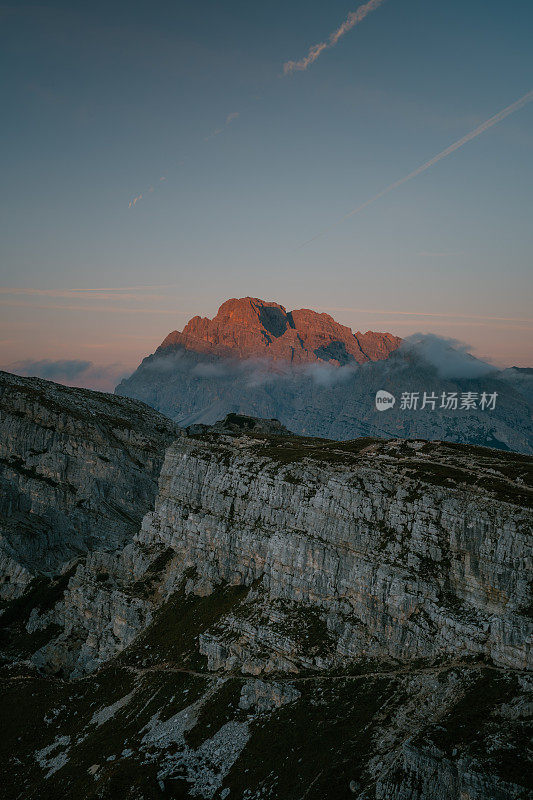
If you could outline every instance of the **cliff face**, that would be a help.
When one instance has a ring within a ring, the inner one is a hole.
[[[524,669],[531,666],[528,618],[531,528],[528,458],[434,443],[366,440],[343,444],[255,432],[228,435],[219,431],[180,437],[167,449],[154,510],[147,513],[140,529],[123,551],[91,553],[76,569],[58,606],[45,614],[34,612],[27,626],[29,633],[57,624],[63,631],[32,656],[40,667],[83,674],[125,647],[150,620],[163,599],[180,588],[207,596],[220,584],[250,587],[249,597],[237,616],[231,614],[198,640],[211,669],[255,674],[335,668],[366,659],[402,663],[425,659],[481,657],[501,666]],[[308,636],[317,640],[309,649]]]
[[[531,663],[526,642],[530,535],[529,493],[516,484],[517,471],[527,470],[527,459],[509,456],[498,459],[440,444],[367,441],[339,444],[286,437],[228,439],[205,436],[203,441],[189,438],[176,441],[166,453],[155,511],[146,515],[137,542],[144,547],[169,548],[177,554],[184,569],[195,567],[202,592],[222,582],[256,586],[247,614],[233,618],[199,643],[213,668],[261,672],[279,669],[324,668],[362,657],[404,661],[445,657],[484,656],[498,664],[524,669]],[[307,608],[313,608],[323,625],[323,649],[314,659],[299,640],[287,633],[276,636],[267,621],[277,619],[275,628],[300,631]]]
[[[345,443],[296,437],[273,422],[234,417],[213,429],[196,427],[166,445],[157,493],[135,533],[104,547],[101,538],[74,562],[69,554],[52,580],[32,583],[28,591],[7,605],[0,620],[7,733],[0,747],[10,798],[96,797],[287,798],[383,800],[512,800],[532,797],[526,762],[527,709],[531,698],[531,627],[529,618],[531,566],[531,458],[473,447],[415,441],[363,439]],[[87,436],[78,430],[80,449]],[[84,480],[90,483],[94,460]]]
[[[338,323],[329,315],[306,309],[287,312],[282,305],[248,297],[225,301],[212,320],[197,316],[191,319],[182,332],[174,331],[165,338],[158,352],[178,347],[197,352],[242,359],[264,358],[292,363],[305,363],[330,362],[336,365],[351,363],[361,363],[382,359],[399,346],[401,339],[388,333],[366,332],[353,334],[349,328]]]
[[[36,574],[55,574],[67,561],[89,550],[118,548],[134,535],[144,514],[153,504],[165,448],[177,434],[175,427],[168,419],[137,402],[89,391],[64,387],[47,381],[22,378],[0,371],[0,542],[1,596],[9,599],[19,595]]]

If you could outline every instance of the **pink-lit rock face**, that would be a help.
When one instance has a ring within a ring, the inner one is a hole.
[[[389,333],[371,332],[353,334],[351,329],[335,321],[329,314],[303,309],[287,312],[283,306],[255,298],[247,297],[238,299],[231,299],[222,304],[213,320],[194,316],[181,332],[175,331],[169,334],[160,347],[160,351],[178,345],[197,352],[242,358],[267,358],[297,363],[328,362],[335,365],[343,365],[351,362],[362,363],[384,359],[400,345],[401,339]]]

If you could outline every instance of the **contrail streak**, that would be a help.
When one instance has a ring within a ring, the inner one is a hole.
[[[385,188],[365,202],[361,204],[334,223],[299,246],[306,246],[349,218],[355,215],[382,197],[403,184],[419,175],[461,147],[533,100],[533,89],[516,101],[485,121],[472,131],[408,174]]]
[[[354,12],[349,13],[346,19],[335,31],[331,33],[327,40],[314,45],[310,48],[307,55],[299,61],[290,60],[283,64],[283,71],[285,75],[289,74],[295,71],[304,71],[317,60],[323,51],[336,45],[342,36],[343,36],[359,23],[370,13],[381,6],[385,0],[368,0],[370,1],[361,6]]]

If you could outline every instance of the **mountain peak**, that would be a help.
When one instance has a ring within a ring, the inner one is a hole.
[[[401,339],[389,333],[370,332],[354,334],[350,328],[337,322],[329,314],[307,309],[288,311],[278,303],[251,297],[229,299],[222,304],[214,318],[195,316],[187,324],[182,332],[176,331],[169,334],[160,346],[159,351],[178,347],[199,352],[242,359],[253,358],[265,358],[296,363],[328,362],[335,365],[373,361],[385,358],[401,344]]]

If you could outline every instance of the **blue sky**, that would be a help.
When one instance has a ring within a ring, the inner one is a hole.
[[[531,364],[531,303],[533,103],[528,104],[428,170],[305,246],[300,246],[533,88],[531,38],[533,7],[528,2],[423,2],[419,0],[385,0],[306,69],[283,75],[283,63],[304,58],[311,45],[326,40],[360,4],[345,2],[223,2],[19,2],[0,6],[1,191],[0,196],[0,365],[24,359],[82,359],[126,370],[196,313],[212,316],[227,297],[254,295],[286,305],[326,310],[355,329],[389,330],[402,336],[422,329],[470,342],[476,353],[502,364]]]

